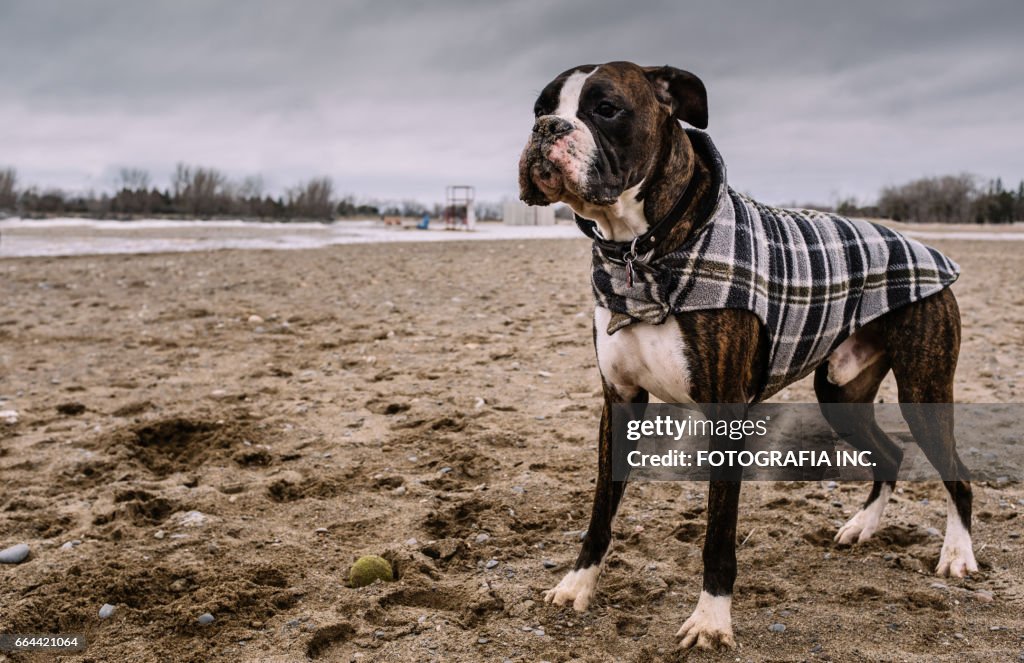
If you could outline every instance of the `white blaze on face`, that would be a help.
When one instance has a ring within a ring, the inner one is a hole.
[[[580,191],[586,188],[590,165],[596,155],[596,143],[590,129],[577,116],[582,91],[585,82],[598,68],[588,72],[577,71],[569,75],[564,82],[560,91],[558,107],[553,114],[570,122],[574,127],[572,132],[554,142],[545,156],[560,169],[565,180],[571,183],[574,190]]]

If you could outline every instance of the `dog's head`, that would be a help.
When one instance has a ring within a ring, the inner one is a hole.
[[[529,205],[544,205],[562,201],[578,209],[581,204],[602,206],[614,204],[624,191],[641,183],[656,166],[660,144],[669,121],[682,120],[699,128],[707,127],[707,98],[704,85],[694,74],[671,67],[642,67],[626,61],[606,64],[579,66],[560,74],[542,90],[534,106],[536,121],[520,161],[520,198]]]

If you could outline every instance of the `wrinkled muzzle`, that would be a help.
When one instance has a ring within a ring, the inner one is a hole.
[[[558,201],[563,193],[565,184],[562,174],[558,167],[545,156],[545,151],[542,146],[543,140],[532,134],[520,158],[519,171],[520,199],[527,204],[543,206]]]
[[[520,159],[520,198],[529,205],[546,205],[554,202],[579,200],[598,205],[610,204],[615,198],[609,198],[601,181],[597,167],[599,159],[595,142],[588,128],[580,122],[574,122],[559,116],[550,115],[539,117]]]

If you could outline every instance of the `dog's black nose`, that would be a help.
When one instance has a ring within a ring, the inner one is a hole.
[[[534,133],[543,136],[548,136],[555,138],[568,134],[573,130],[573,124],[566,119],[556,116],[550,115],[539,118],[535,124],[533,129]]]

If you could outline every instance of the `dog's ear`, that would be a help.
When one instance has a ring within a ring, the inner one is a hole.
[[[645,67],[644,71],[648,80],[651,84],[659,101],[669,106],[673,117],[687,122],[697,128],[706,129],[708,124],[707,92],[703,83],[695,74],[669,66],[661,67]]]

